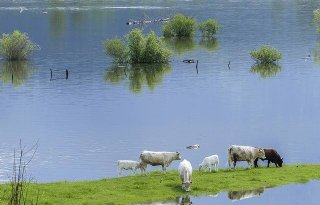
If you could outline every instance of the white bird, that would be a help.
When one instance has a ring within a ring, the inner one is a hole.
[[[199,149],[200,147],[200,145],[199,144],[196,144],[188,146],[185,148],[190,149]]]
[[[24,7],[20,7],[20,12],[21,14],[24,10],[28,10]]]

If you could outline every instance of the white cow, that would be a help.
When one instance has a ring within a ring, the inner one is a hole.
[[[186,191],[190,191],[190,187],[192,182],[192,168],[191,163],[187,160],[184,159],[182,162],[180,162],[178,169],[180,176],[180,177],[182,184],[182,189],[184,189]]]
[[[214,166],[214,170],[217,171],[218,171],[219,159],[218,155],[210,155],[212,156],[205,157],[202,162],[199,166],[199,171],[203,170],[207,171],[206,170],[209,168],[210,173],[211,171]]]
[[[164,174],[166,171],[166,167],[168,167],[171,163],[172,161],[181,159],[180,154],[179,152],[160,152],[146,151],[142,151],[140,155],[141,165],[142,171],[145,173],[147,166],[147,164],[149,164],[153,166],[156,166],[161,165]]]
[[[122,172],[122,170],[133,170],[131,171],[135,174],[137,169],[140,169],[142,173],[141,167],[141,163],[136,161],[130,160],[118,160],[118,176],[121,176]]]
[[[249,168],[253,166],[254,164],[254,160],[257,158],[265,158],[265,153],[263,149],[249,146],[245,146],[233,145],[228,148],[228,163],[230,168],[233,161],[233,165],[235,169],[236,163],[238,161],[246,161],[248,162],[248,166]]]

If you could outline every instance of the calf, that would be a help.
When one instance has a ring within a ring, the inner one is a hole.
[[[190,191],[190,187],[192,182],[192,168],[191,163],[187,160],[182,160],[184,161],[180,162],[178,169],[179,172],[182,185],[182,189],[186,191]]]
[[[203,170],[207,170],[209,168],[210,173],[212,169],[213,166],[215,171],[218,171],[219,159],[218,155],[210,155],[212,156],[205,157],[202,162],[199,166],[199,171]]]
[[[121,176],[122,170],[133,170],[131,171],[135,174],[137,169],[140,169],[142,172],[141,167],[141,163],[136,161],[130,160],[118,160],[118,176]]]
[[[265,154],[265,158],[260,158],[260,159],[264,161],[264,160],[268,160],[268,164],[267,167],[269,167],[270,163],[271,162],[275,164],[277,168],[278,166],[281,167],[282,167],[283,162],[283,158],[281,158],[279,154],[278,154],[276,150],[271,148],[272,149],[264,149]],[[259,158],[258,157],[256,160],[255,158],[254,165],[256,167],[258,167],[257,161],[258,163]]]
[[[245,146],[233,145],[229,147],[228,152],[228,163],[230,168],[232,162],[233,162],[234,169],[237,161],[247,161],[248,163],[248,168],[252,167],[256,158],[265,158],[265,154],[263,149],[249,146]]]
[[[159,152],[147,151],[143,151],[140,155],[141,164],[142,170],[144,173],[146,172],[147,164],[149,164],[153,166],[161,165],[162,167],[163,173],[167,172],[166,171],[166,167],[168,167],[171,163],[172,161],[176,160],[180,160],[180,153],[178,152]]]

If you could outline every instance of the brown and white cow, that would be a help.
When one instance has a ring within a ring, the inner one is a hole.
[[[234,169],[237,161],[247,161],[248,163],[248,168],[252,167],[254,163],[254,160],[258,158],[265,158],[265,153],[263,149],[249,146],[245,146],[233,145],[228,148],[228,159],[229,167],[231,167],[231,163],[233,162]]]
[[[147,151],[143,151],[142,153],[141,151],[140,157],[142,172],[144,173],[146,172],[147,164],[149,164],[153,166],[156,166],[161,165],[164,173],[166,172],[166,167],[168,167],[171,163],[172,161],[181,159],[180,154],[179,152],[159,152]]]
[[[269,168],[270,162],[271,162],[275,164],[277,168],[278,166],[281,167],[282,167],[283,162],[283,158],[281,158],[277,151],[274,149],[270,148],[268,149],[264,149],[265,154],[265,158],[260,158],[260,159],[264,161],[265,160],[269,161],[268,162],[267,168],[268,166]],[[257,161],[258,163],[259,158],[258,157],[256,160],[255,158],[254,165],[256,167],[258,167]]]

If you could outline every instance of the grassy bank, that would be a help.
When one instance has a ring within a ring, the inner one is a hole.
[[[181,189],[180,181],[177,171],[171,171],[164,175],[158,172],[151,172],[146,176],[139,175],[117,178],[97,180],[98,181],[70,182],[64,182],[40,184],[32,184],[31,189],[30,196],[35,194],[36,190],[40,190],[40,195],[39,204],[80,205],[86,205],[127,204],[143,203],[172,199],[185,193]],[[193,183],[189,194],[194,195],[214,194],[222,191],[250,190],[261,187],[270,187],[283,185],[291,183],[305,183],[312,179],[320,179],[320,165],[292,165],[279,168],[272,167],[268,168],[262,167],[250,170],[241,168],[235,170],[220,170],[216,173],[209,173],[194,171],[193,176]],[[7,204],[5,196],[9,191],[5,184],[1,186],[1,199],[0,204]]]

